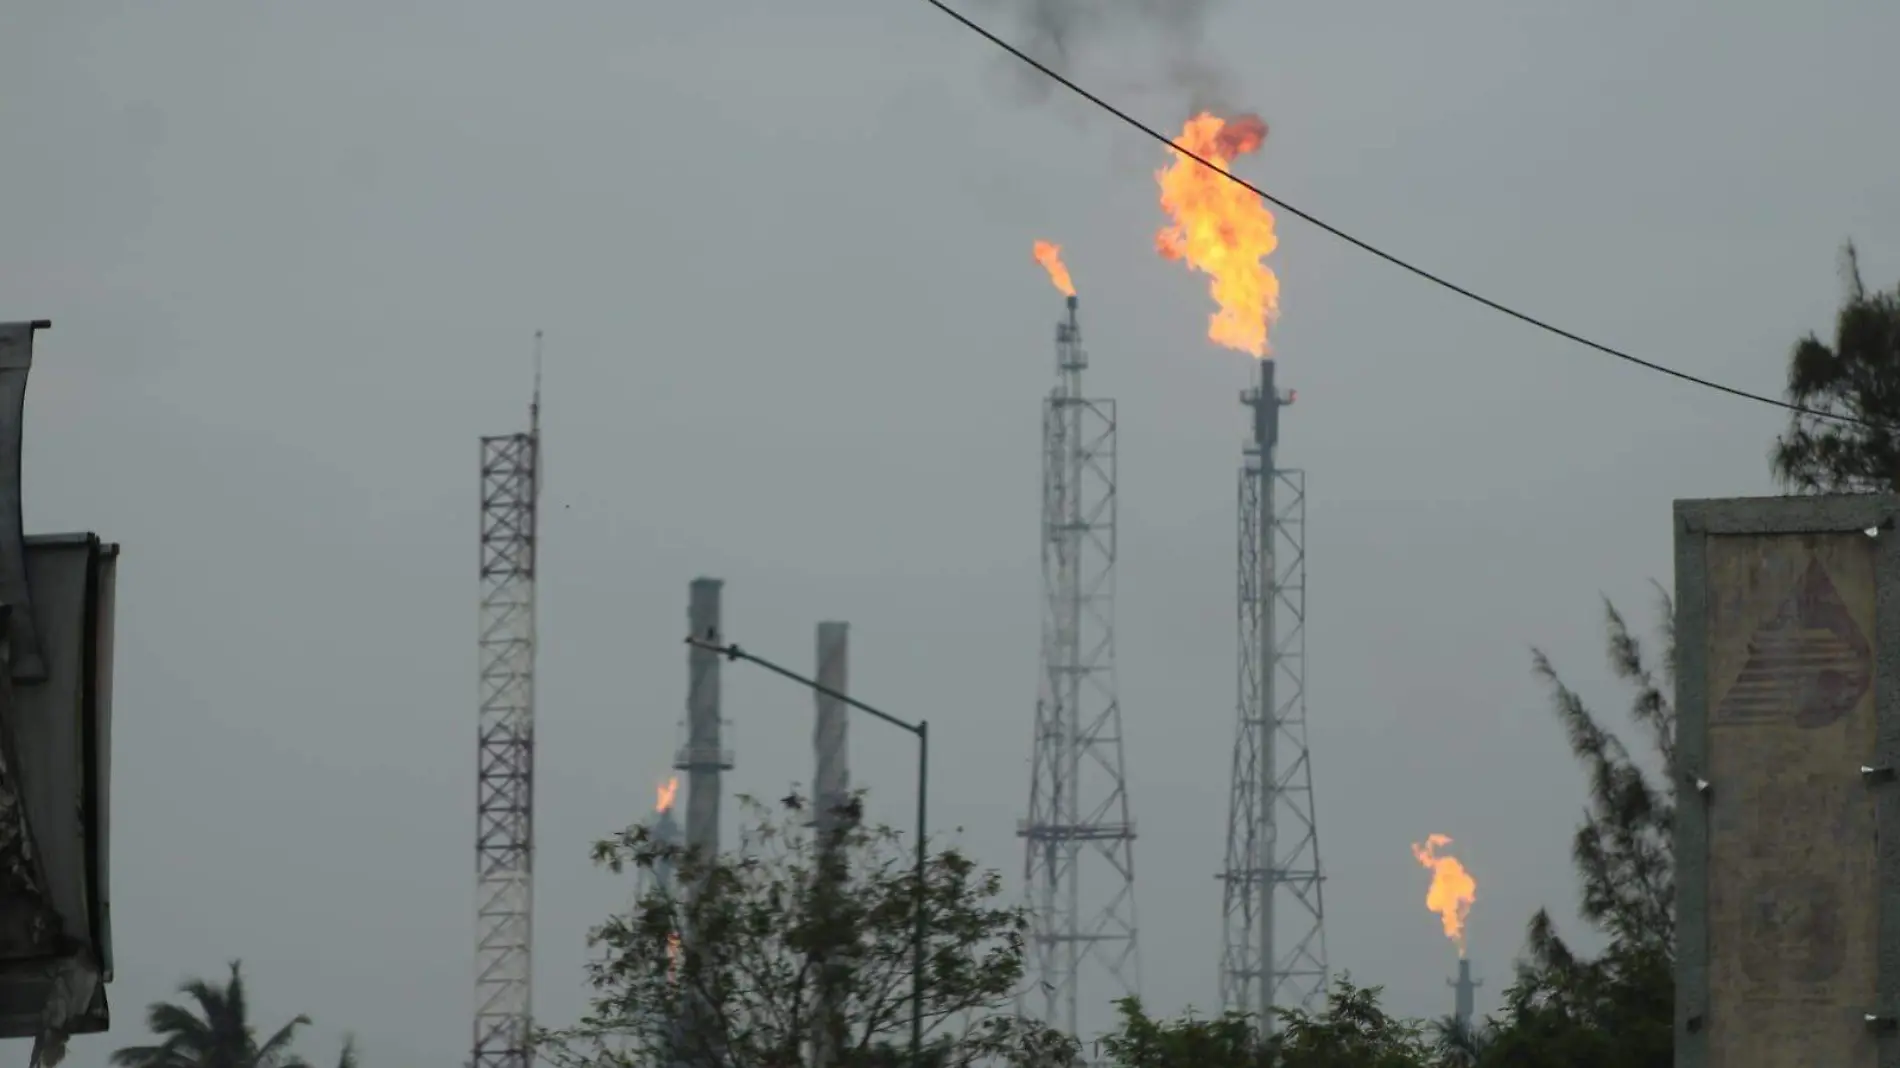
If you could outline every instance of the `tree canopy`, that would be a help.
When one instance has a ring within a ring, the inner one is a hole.
[[[189,997],[191,1005],[157,1001],[147,1007],[147,1025],[157,1043],[120,1048],[111,1055],[111,1063],[119,1068],[310,1068],[292,1049],[297,1030],[311,1022],[308,1016],[297,1015],[260,1042],[249,1016],[248,994],[239,961],[231,961],[229,979],[221,985],[198,977],[185,981],[178,990]],[[346,1039],[338,1064],[339,1068],[357,1068],[354,1041]]]
[[[772,806],[741,797],[744,819],[738,847],[709,857],[685,846],[660,840],[639,824],[596,846],[596,861],[613,871],[670,872],[670,878],[648,878],[648,889],[627,912],[611,916],[589,934],[601,956],[588,968],[593,992],[590,1011],[577,1026],[545,1035],[541,1048],[554,1063],[570,1066],[639,1063],[677,1057],[741,1068],[805,1065],[814,1046],[828,1047],[833,1068],[908,1063],[917,885],[911,844],[890,827],[864,825],[855,798],[823,835],[813,830],[809,803],[795,793]],[[952,847],[928,852],[923,889],[926,920],[922,1019],[929,1062],[947,1068],[984,1064],[1061,1065],[1073,1058],[1074,1040],[1017,1016],[1027,919],[1021,909],[1001,904],[1001,877]]]
[[[1098,1042],[1098,1053],[1109,1068],[1438,1068],[1441,1052],[1421,1024],[1392,1016],[1380,1006],[1381,989],[1357,987],[1347,975],[1334,980],[1323,1008],[1317,1011],[1281,1010],[1273,1034],[1262,1037],[1256,1018],[1238,1012],[1202,1019],[1191,1015],[1169,1021],[1149,1018],[1136,998],[1121,1001],[1118,1027]]]
[[[1810,333],[1794,346],[1789,361],[1786,395],[1788,402],[1836,418],[1794,413],[1787,432],[1778,438],[1771,453],[1771,471],[1784,486],[1799,492],[1855,492],[1900,491],[1900,439],[1891,428],[1900,427],[1900,287],[1887,291],[1869,291],[1862,280],[1854,247],[1850,243],[1842,253],[1846,295],[1838,312],[1831,344]]]
[[[863,827],[857,799],[820,835],[803,798],[793,795],[772,806],[741,797],[747,820],[736,848],[708,858],[637,825],[595,846],[595,861],[614,872],[648,872],[647,893],[589,933],[603,955],[591,965],[592,1008],[579,1025],[544,1035],[541,1051],[561,1068],[699,1061],[745,1068],[785,1068],[820,1063],[811,1053],[822,1046],[832,1068],[907,1064],[911,949],[917,889],[912,853],[895,830]],[[1134,1000],[1123,1001],[1116,1030],[1090,1043],[1097,1063],[1126,1068],[1541,1068],[1614,1063],[1621,1068],[1664,1068],[1671,1059],[1674,932],[1671,830],[1674,808],[1673,606],[1660,588],[1661,653],[1653,653],[1606,601],[1609,663],[1632,690],[1628,711],[1645,744],[1632,749],[1561,679],[1549,658],[1533,649],[1533,668],[1550,688],[1555,711],[1589,783],[1588,805],[1571,844],[1587,921],[1609,944],[1595,959],[1574,952],[1545,911],[1530,921],[1528,954],[1497,1015],[1468,1027],[1447,1018],[1434,1026],[1394,1017],[1381,1006],[1381,990],[1338,979],[1318,1012],[1281,1011],[1270,1036],[1243,1014],[1155,1020]],[[925,1003],[928,1064],[950,1068],[992,1064],[1059,1068],[1077,1063],[1081,1044],[1013,1012],[1024,974],[1025,912],[1001,903],[1001,879],[952,848],[928,856]]]
[[[1628,716],[1648,743],[1639,757],[1561,678],[1545,653],[1533,649],[1533,670],[1546,683],[1572,751],[1586,771],[1590,799],[1572,843],[1572,857],[1581,885],[1581,916],[1608,940],[1607,950],[1593,960],[1574,953],[1545,909],[1533,916],[1528,929],[1528,953],[1472,1064],[1525,1068],[1602,1063],[1637,1068],[1666,1068],[1672,1061],[1673,967],[1675,947],[1673,825],[1676,800],[1674,687],[1676,660],[1673,602],[1659,587],[1661,656],[1652,655],[1612,604],[1604,602],[1609,660],[1614,673],[1632,688]]]

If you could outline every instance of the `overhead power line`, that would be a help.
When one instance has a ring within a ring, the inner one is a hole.
[[[1815,418],[1876,428],[1882,425],[1856,416],[1819,410],[1735,387],[1633,355],[1492,299],[1400,257],[1323,220],[1237,176],[1196,153],[1178,145],[1171,138],[1041,62],[940,0],[923,0],[927,4],[1101,110],[1183,156],[1260,196],[1263,200],[1333,236],[1418,277],[1504,315],[1568,341],[1647,370],[1728,395]]]

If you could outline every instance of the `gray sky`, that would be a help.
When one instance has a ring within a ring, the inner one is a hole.
[[[116,1030],[76,1045],[79,1068],[140,1037],[143,1004],[242,955],[263,1022],[308,1010],[319,1056],[354,1028],[372,1065],[458,1063],[469,1047],[476,436],[522,425],[531,331],[548,330],[537,940],[540,1016],[557,1023],[579,1009],[584,929],[623,895],[585,861],[586,844],[646,808],[677,740],[686,581],[722,575],[732,637],[802,667],[819,618],[852,621],[854,690],[936,728],[941,824],[1014,876],[1036,674],[1038,417],[1058,300],[1027,256],[1032,237],[1062,241],[1080,288],[1096,388],[1122,403],[1121,663],[1149,1000],[1212,1009],[1233,679],[1233,490],[1246,362],[1203,343],[1205,281],[1154,255],[1156,147],[1059,99],[1031,104],[990,49],[920,3],[777,3],[125,3],[14,5],[0,27],[0,137],[10,148],[0,220],[0,316],[52,318],[29,394],[28,528],[97,530],[123,543],[115,792]],[[1775,413],[1621,367],[1427,287],[1295,221],[1282,219],[1281,382],[1299,389],[1282,457],[1310,470],[1310,699],[1333,959],[1410,1014],[1447,1012],[1452,964],[1407,843],[1443,831],[1481,881],[1471,946],[1491,1006],[1535,907],[1573,908],[1567,847],[1584,790],[1527,664],[1535,642],[1608,711],[1623,698],[1603,669],[1599,592],[1651,622],[1650,578],[1668,580],[1671,498],[1762,493]],[[1240,104],[1265,114],[1273,136],[1244,172],[1305,208],[1503,300],[1684,369],[1773,392],[1790,342],[1831,320],[1841,239],[1857,238],[1871,284],[1900,277],[1889,56],[1900,10],[1887,3],[1574,5],[1547,0],[1224,6],[1211,23]],[[728,674],[736,789],[770,792],[809,778],[810,698],[753,670]],[[853,764],[879,818],[909,820],[909,740],[854,724]],[[1098,65],[1083,72],[1165,127],[1185,118],[1183,100]]]

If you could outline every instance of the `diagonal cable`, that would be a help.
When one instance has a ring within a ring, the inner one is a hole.
[[[1860,417],[1817,409],[1735,387],[1633,355],[1492,299],[1402,258],[1294,206],[1174,142],[1171,138],[1069,79],[940,0],[922,0],[966,28],[1115,118],[1181,155],[1260,196],[1265,201],[1327,233],[1401,269],[1492,310],[1573,343],[1659,374],[1739,398],[1819,419],[1874,428],[1883,425]]]

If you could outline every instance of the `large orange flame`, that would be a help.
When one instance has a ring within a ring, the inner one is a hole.
[[[1268,134],[1265,121],[1252,114],[1225,120],[1205,111],[1190,119],[1174,142],[1173,164],[1157,173],[1161,204],[1174,222],[1156,233],[1156,245],[1160,255],[1211,276],[1210,292],[1219,309],[1210,318],[1208,338],[1218,344],[1263,358],[1269,356],[1268,326],[1278,316],[1279,280],[1263,261],[1277,246],[1273,215],[1259,197],[1181,152],[1184,148],[1226,172],[1236,157],[1259,150]]]
[[[1444,834],[1430,834],[1424,844],[1414,843],[1411,848],[1419,863],[1434,873],[1426,898],[1427,908],[1440,916],[1446,936],[1454,942],[1461,958],[1466,954],[1465,921],[1475,900],[1477,886],[1475,880],[1455,857],[1438,853],[1441,848],[1451,845],[1453,840]]]
[[[1032,253],[1034,260],[1046,269],[1053,284],[1067,296],[1076,296],[1076,291],[1068,270],[1060,258],[1061,246],[1042,240],[1038,240],[1033,243]]]
[[[673,776],[657,787],[656,812],[665,813],[669,811],[674,804],[679,786],[679,780],[677,776]]]

